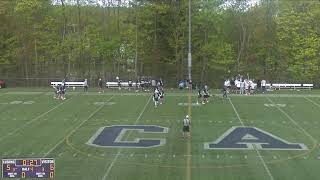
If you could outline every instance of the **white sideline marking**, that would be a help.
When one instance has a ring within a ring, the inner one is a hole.
[[[18,128],[17,128],[6,135],[1,137],[0,140],[1,141],[8,137],[9,136],[13,135],[14,134],[30,124],[36,121],[40,118],[46,115],[59,107],[69,100],[69,99],[55,106],[49,110],[44,113],[43,113],[30,121],[29,121]]]
[[[77,126],[73,129],[72,128],[71,133],[73,133],[78,129],[86,122],[94,116],[98,111],[104,107],[104,105],[101,105],[100,107],[95,110],[92,114],[90,114],[88,118],[83,121]],[[52,147],[49,151],[45,153],[43,157],[45,157],[49,154],[61,144],[63,143],[66,137],[63,137],[59,142]],[[115,96],[112,96],[108,101],[112,99]]]
[[[279,107],[276,107],[279,111],[283,113],[292,123],[296,126],[307,136],[311,139],[312,139],[313,143],[317,142],[318,141],[303,128],[290,116],[283,110]],[[273,102],[270,98],[267,98],[272,104]]]
[[[110,172],[118,158],[121,152],[122,148],[120,149],[119,149],[116,155],[109,166],[106,172],[102,178],[102,180],[106,180],[109,175]],[[152,96],[150,96],[146,104],[142,110],[138,117],[134,123],[134,125],[136,125],[142,116],[146,109],[148,105],[152,98]],[[130,131],[127,136],[128,137],[129,137],[132,131]]]
[[[255,150],[259,157],[264,167],[270,178],[270,180],[274,180],[274,178],[269,169],[263,158],[260,153],[257,149],[255,145],[253,145],[254,150]],[[237,111],[233,103],[232,102],[230,97],[229,96],[229,101],[232,106],[235,113],[242,126],[245,127],[244,123],[243,122],[240,117],[240,116]]]

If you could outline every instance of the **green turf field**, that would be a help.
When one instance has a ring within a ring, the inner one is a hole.
[[[94,92],[84,93],[79,91],[67,93],[67,100],[63,101],[53,99],[53,95],[50,90],[38,89],[0,89],[0,158],[13,158],[50,157],[55,159],[56,163],[55,179],[62,180],[188,180],[274,180],[312,180],[319,179],[320,175],[319,167],[320,163],[319,145],[320,131],[320,92],[307,90],[299,92],[278,93],[250,96],[230,96],[229,100],[220,98],[220,95],[210,100],[209,104],[191,107],[192,131],[192,140],[185,140],[181,138],[182,120],[188,112],[188,106],[179,106],[178,103],[188,103],[187,92],[172,91],[167,93],[164,104],[154,108],[150,93],[121,93],[114,91],[101,94]],[[308,150],[263,150],[255,148],[251,150],[209,150],[204,148],[204,143],[213,142],[233,126],[243,126],[256,127],[292,143],[301,143],[307,146]],[[110,148],[96,147],[86,144],[99,128],[113,125],[156,125],[169,128],[168,133],[139,133],[135,131],[127,131],[121,140],[132,141],[136,138],[163,138],[167,142],[162,146],[151,148]],[[194,95],[191,100],[197,101]]]

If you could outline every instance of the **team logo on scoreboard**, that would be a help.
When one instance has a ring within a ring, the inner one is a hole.
[[[89,145],[98,147],[115,148],[149,148],[161,146],[165,144],[167,140],[160,138],[136,138],[133,140],[128,140],[131,133],[129,132],[135,131],[140,134],[153,133],[168,133],[168,128],[154,125],[114,125],[112,126],[102,127],[91,137],[87,143]]]
[[[205,143],[205,149],[213,149],[218,150],[216,149],[239,150],[253,150],[255,146],[256,149],[263,150],[307,150],[308,148],[303,144],[291,143],[272,134],[255,127],[232,127],[227,131],[219,138],[215,142]]]

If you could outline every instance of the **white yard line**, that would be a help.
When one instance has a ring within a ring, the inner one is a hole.
[[[313,143],[315,143],[318,141],[310,134],[302,127],[290,116],[283,110],[278,106],[275,106],[278,110],[284,114],[293,124],[297,127],[307,136],[311,139],[312,139]],[[269,98],[266,99],[270,100],[268,101],[274,104],[274,102]]]
[[[7,91],[6,93],[0,94],[0,96],[3,96],[7,94]]]
[[[38,120],[42,117],[53,111],[62,105],[69,100],[69,99],[65,101],[64,101],[61,103],[55,106],[49,110],[45,112],[31,120],[25,123],[21,126],[18,128],[16,128],[16,129],[1,137],[0,136],[0,141],[1,141],[10,136],[15,134],[17,132],[29,125]]]
[[[264,168],[269,176],[270,178],[270,180],[274,180],[274,179],[273,175],[272,175],[270,170],[267,165],[260,153],[255,146],[253,146],[255,151],[256,151],[256,152],[262,163],[264,167]],[[231,100],[230,96],[229,98],[229,101],[232,106],[234,111],[237,116],[238,119],[243,127],[245,127],[245,126],[242,120],[239,115],[239,114]]]
[[[89,120],[98,112],[104,107],[104,104],[103,104],[92,113],[88,116],[88,118],[83,121],[77,126],[70,131],[71,132],[67,134],[72,134],[76,131],[85,123]],[[66,136],[64,137],[48,151],[45,153],[43,157],[46,157],[48,155],[54,150],[61,144],[63,143],[66,137]],[[113,96],[107,100],[107,102],[111,100],[113,100],[111,99],[115,96]]]
[[[112,169],[120,154],[122,149],[119,149],[116,155],[109,166],[106,172],[102,178],[102,180],[106,180],[109,175],[111,171],[111,169]],[[150,97],[146,104],[142,110],[138,117],[134,123],[134,125],[136,125],[142,116],[146,109],[149,103],[152,98],[152,96],[150,96]],[[127,138],[124,140],[128,140],[127,139],[130,135],[132,131],[131,130],[128,134]]]
[[[304,97],[305,99],[314,104],[314,105],[319,107],[320,109],[320,104],[317,103],[307,97]]]

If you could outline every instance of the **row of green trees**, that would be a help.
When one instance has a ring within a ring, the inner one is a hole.
[[[36,77],[61,77],[65,76],[94,79],[101,77],[112,79],[118,75],[123,78],[130,78],[134,79],[139,76],[161,77],[169,82],[187,78],[188,25],[188,0],[35,0],[1,0],[0,8],[0,75],[7,76],[31,78]],[[275,81],[294,81],[315,82],[320,76],[320,5],[319,1],[263,0],[258,1],[246,0],[192,0],[192,44],[193,72],[194,81],[211,83],[220,81],[226,77],[237,74],[249,74],[257,79],[265,78]]]

